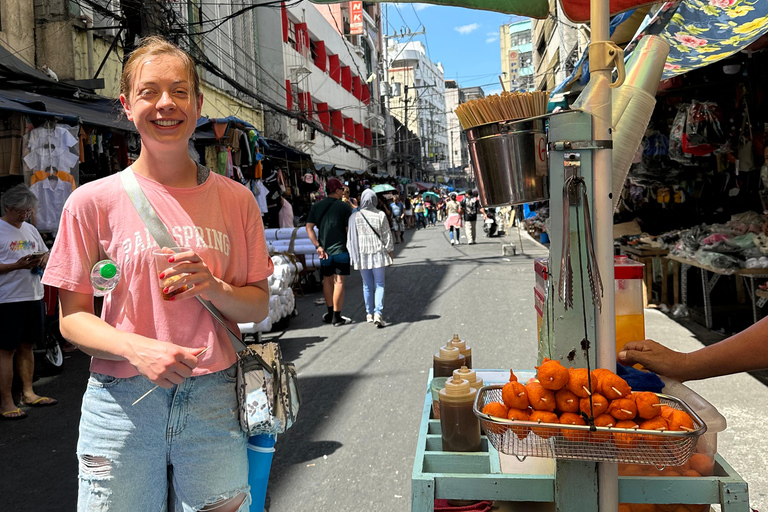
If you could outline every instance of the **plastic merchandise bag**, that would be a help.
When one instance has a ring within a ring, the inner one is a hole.
[[[685,129],[688,108],[689,104],[681,104],[675,117],[673,123],[669,138],[668,154],[669,158],[680,163],[689,164],[691,161],[691,156],[685,153],[682,148],[682,140]]]
[[[675,304],[672,308],[671,314],[673,318],[684,318],[689,316],[689,312],[687,307],[683,304]]]
[[[716,151],[726,140],[720,125],[721,113],[717,104],[713,102],[699,102],[694,100],[688,108],[685,126],[682,136],[682,150],[686,153],[698,156],[706,156]]]

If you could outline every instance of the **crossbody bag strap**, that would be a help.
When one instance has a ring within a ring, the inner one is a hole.
[[[368,225],[383,245],[383,241],[381,236],[377,231],[370,223],[365,216],[362,211],[357,211],[360,215]]]
[[[167,228],[158,216],[142,189],[130,167],[120,172],[121,182],[140,217],[157,243],[162,247],[174,247],[176,243]],[[248,348],[240,338],[224,321],[223,316],[220,312],[211,302],[204,299],[198,295],[196,298],[227,331],[231,343],[236,353],[248,350]],[[271,370],[269,366],[261,357],[256,354],[260,364],[266,369]]]

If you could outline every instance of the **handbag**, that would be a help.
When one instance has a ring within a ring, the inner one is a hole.
[[[223,316],[211,302],[197,296],[198,300],[220,324],[224,326],[238,358],[237,365],[237,394],[241,429],[249,436],[260,434],[282,434],[295,423],[301,402],[298,390],[297,372],[294,365],[283,361],[279,345],[275,342],[247,345],[224,322]],[[161,246],[171,247],[176,245],[175,241],[152,207],[131,169],[127,168],[120,173],[121,182],[138,213],[155,240]]]

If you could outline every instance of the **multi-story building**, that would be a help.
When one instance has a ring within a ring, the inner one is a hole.
[[[468,154],[467,141],[458,118],[454,111],[458,106],[466,101],[463,90],[458,87],[458,83],[454,80],[445,80],[446,114],[446,118],[448,137],[448,169],[454,171],[464,169],[468,162]]]
[[[18,54],[30,64],[40,68],[44,65],[56,75],[59,81],[70,83],[113,99],[119,96],[123,57],[122,40],[134,41],[140,36],[158,34],[166,36],[173,34],[178,43],[194,55],[204,55],[227,74],[247,87],[256,88],[254,24],[252,11],[244,13],[204,35],[188,35],[203,31],[199,22],[221,19],[239,9],[228,1],[194,0],[178,4],[156,1],[143,2],[140,9],[125,8],[119,0],[98,0],[91,2],[74,2],[70,0],[8,0],[2,3],[3,10],[0,31],[0,44],[18,50]],[[262,124],[261,107],[259,102],[201,67],[202,89],[205,98],[202,115],[212,117],[224,117],[235,113],[261,130]]]
[[[539,90],[552,90],[570,75],[583,52],[587,49],[589,38],[585,25],[572,23],[564,14],[557,0],[549,0],[549,8],[550,16],[543,20],[532,20],[534,83],[534,89]]]
[[[347,5],[317,5],[304,1],[289,7],[283,6],[279,9],[258,9],[256,23],[259,49],[260,93],[289,111],[317,122],[331,137],[320,133],[299,120],[287,117],[278,112],[265,112],[266,134],[309,153],[316,164],[334,165],[349,170],[369,170],[375,160],[374,141],[382,138],[383,126],[379,110],[378,94],[373,94],[377,87],[378,47],[380,35],[376,10],[369,6],[363,9],[363,33],[349,38],[350,18]],[[355,150],[339,145],[340,140]]]
[[[500,27],[500,40],[502,71],[502,78],[508,91],[525,91],[534,90],[534,72],[532,50],[532,29],[531,20],[526,20],[505,24]]]
[[[400,95],[393,95],[390,101],[390,113],[404,126],[418,137],[421,143],[421,161],[423,170],[434,173],[447,169],[448,139],[446,112],[444,72],[442,64],[432,62],[428,57],[423,43],[419,41],[400,43],[390,39],[387,50],[389,82],[393,84],[399,84]],[[415,179],[414,169],[398,168],[398,175]]]

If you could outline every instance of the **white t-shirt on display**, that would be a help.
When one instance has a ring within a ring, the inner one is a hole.
[[[36,226],[40,232],[57,232],[63,209],[67,199],[72,192],[72,184],[58,179],[55,180],[45,179],[32,185],[30,189],[35,195],[39,202],[35,218]]]
[[[24,256],[37,252],[47,252],[47,248],[36,228],[25,221],[19,229],[0,219],[0,263],[5,264],[14,263]],[[43,286],[38,274],[32,273],[31,269],[22,269],[0,274],[0,303],[5,303],[38,300],[43,299]]]

